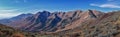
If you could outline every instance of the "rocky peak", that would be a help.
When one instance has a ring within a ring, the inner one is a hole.
[[[43,17],[47,17],[50,16],[51,13],[47,11],[42,11],[44,12],[39,12],[35,14],[35,18]]]
[[[94,13],[93,10],[88,10],[88,14],[90,15],[90,17],[98,18],[97,17]]]

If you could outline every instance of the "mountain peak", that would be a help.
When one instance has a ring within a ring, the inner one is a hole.
[[[92,17],[97,18],[96,13],[95,15],[96,11],[95,13],[94,10],[87,9],[89,10],[87,11],[91,18]]]
[[[50,12],[46,11],[41,11],[43,12],[39,12],[34,15],[36,16],[49,16],[50,14]]]
[[[49,11],[45,11],[44,9],[44,11],[36,13],[36,14],[47,13],[51,13]]]

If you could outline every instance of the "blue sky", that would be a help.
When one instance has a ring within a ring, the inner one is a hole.
[[[53,12],[56,11],[66,11],[81,10],[89,10],[87,9],[97,10],[101,11],[106,12],[117,10],[120,10],[120,1],[119,3],[120,0],[0,0],[0,18],[3,18],[16,16],[23,13],[36,13],[36,12],[45,10]]]

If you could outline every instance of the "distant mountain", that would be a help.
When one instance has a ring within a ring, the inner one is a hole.
[[[29,16],[30,16],[34,15],[29,13],[27,14],[21,14],[17,16],[7,19],[1,19],[0,22],[1,24],[5,24],[8,25],[12,22],[17,21],[19,21]]]
[[[60,12],[52,13],[47,11],[39,12],[31,16],[25,17],[27,18],[22,18],[21,20],[17,21],[10,22],[9,26],[10,24],[10,26],[18,28],[23,30],[35,32],[39,32],[43,31],[48,32],[52,32],[66,30],[75,28],[79,26],[79,24],[82,24],[80,23],[85,22],[89,20],[93,20],[98,18],[99,17],[105,13],[99,12],[101,11],[91,10],[84,11],[78,10],[75,11],[64,12]]]
[[[15,21],[18,20],[23,19],[29,16],[30,16],[34,15],[30,13],[26,14],[21,14],[17,16],[11,18],[9,19]]]

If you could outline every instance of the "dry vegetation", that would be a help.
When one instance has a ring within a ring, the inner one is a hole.
[[[12,27],[5,26],[1,24],[0,25],[0,37],[58,37],[56,36],[48,35],[44,34],[34,33],[30,32],[26,32],[15,29],[11,28]]]

